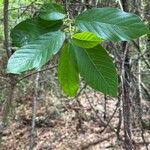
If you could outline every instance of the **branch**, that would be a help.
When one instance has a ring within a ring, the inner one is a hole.
[[[116,133],[116,130],[112,127],[110,126],[112,125],[109,125],[110,122],[112,118],[109,120],[109,122],[106,122],[102,120],[100,116],[99,116],[97,112],[91,103],[87,94],[85,95],[88,102],[91,108],[95,114],[98,120],[98,123],[103,126],[104,126],[104,129],[101,131],[99,132],[102,133],[104,131],[107,126],[113,131]],[[114,112],[113,115],[115,114]],[[115,112],[116,112],[116,111],[115,110]]]
[[[28,5],[25,7],[25,11],[24,9],[23,11],[18,17],[18,19],[23,16],[26,11],[31,7],[29,6],[31,6],[38,0],[35,0],[33,1]],[[15,23],[16,23],[16,22],[15,21]]]
[[[150,94],[149,90],[142,81],[141,84],[140,82],[141,86],[149,98],[150,100]]]
[[[121,0],[116,0],[116,3],[117,1],[119,5],[121,10],[123,11],[123,8]]]
[[[105,131],[105,130],[109,125],[111,121],[114,117],[114,116],[116,113],[119,107],[119,100],[116,105],[116,107],[110,118],[107,122],[103,129],[99,132],[101,133]]]
[[[30,73],[19,79],[14,83],[15,86],[20,82],[25,79],[31,76],[45,71],[53,69],[57,67],[57,66],[58,65],[47,68],[42,69],[42,70]],[[6,88],[9,88],[11,85],[6,86],[6,85],[2,87],[1,86],[0,90],[2,90]],[[11,84],[11,81],[8,80],[8,83]]]
[[[33,75],[43,72],[45,72],[45,71],[53,69],[57,67],[57,65],[47,68],[45,68],[41,70],[34,72],[31,73],[26,75],[20,79],[16,81],[16,85],[17,84],[21,81]]]
[[[141,85],[142,88],[150,100],[150,94],[149,90],[141,80],[140,86]],[[133,77],[137,80],[136,74],[135,76],[133,73]]]

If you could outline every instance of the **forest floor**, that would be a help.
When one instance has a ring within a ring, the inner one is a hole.
[[[112,99],[108,99],[106,105],[106,110],[105,108],[104,97],[101,95],[94,92],[88,95],[88,99],[86,94],[82,94],[78,99],[80,101],[80,105],[76,100],[61,100],[61,103],[56,104],[49,102],[46,106],[45,102],[38,101],[36,121],[35,144],[34,150],[120,150],[124,149],[123,146],[123,131],[121,126],[120,135],[120,140],[117,139],[117,132],[119,117],[118,109],[116,109],[117,100]],[[32,97],[26,97],[18,102],[13,113],[13,117],[10,121],[9,124],[2,133],[1,148],[3,150],[25,150],[29,149],[30,135],[31,128],[32,110]],[[139,150],[146,150],[146,148],[141,137],[141,130],[135,126],[132,132],[133,136],[133,143],[134,149]],[[149,148],[150,148],[150,130],[144,130],[144,135]],[[115,110],[117,111],[108,126],[107,123],[111,118]]]

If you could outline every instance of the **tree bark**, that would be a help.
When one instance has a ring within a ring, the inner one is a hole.
[[[122,94],[123,110],[123,115],[124,131],[124,146],[126,150],[132,150],[132,146],[131,133],[131,110],[130,93],[130,89],[129,82],[130,84],[130,79],[129,75],[130,75],[129,55],[129,50],[127,42],[122,42],[122,47],[123,57],[121,69],[121,81],[122,87],[121,85]],[[129,10],[128,5],[129,1],[127,0],[122,0],[122,7],[124,11],[128,12]]]
[[[9,4],[9,0],[4,0],[3,14],[4,16],[4,45],[7,55],[8,59],[11,55],[9,40],[9,16],[8,12]],[[12,101],[15,87],[15,83],[16,79],[14,75],[10,74],[9,77],[10,83],[10,87],[8,97],[5,103],[3,111],[4,116],[3,119],[3,123],[6,123],[7,121],[7,116],[9,115],[12,104]]]

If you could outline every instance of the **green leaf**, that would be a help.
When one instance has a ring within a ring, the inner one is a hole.
[[[65,18],[66,16],[64,13],[64,12],[63,8],[59,5],[55,3],[45,3],[41,9],[39,13],[39,15],[42,19],[50,21],[48,20],[61,20]]]
[[[22,22],[17,25],[11,30],[11,35],[10,33],[12,40],[12,42],[14,46],[21,47],[26,44],[27,44],[42,35],[49,32],[58,30],[61,26],[62,25],[62,21],[54,21],[52,22],[43,20],[38,17],[36,17],[34,18],[28,19]]]
[[[133,14],[125,12],[115,8],[95,8],[86,11],[81,14],[76,18],[75,23],[82,32],[87,31],[95,33],[98,36],[106,40],[115,41],[125,41],[140,37],[141,36],[145,34],[150,33],[149,29],[146,27],[139,17]]]
[[[66,95],[67,94],[69,96],[75,96],[75,93],[76,95],[78,88],[79,90],[79,78],[77,66],[75,59],[75,57],[73,53],[73,50],[71,44],[67,43],[69,44],[66,44],[62,51],[62,53],[59,60],[58,69],[58,77],[60,84],[62,88]]]
[[[78,47],[74,45],[74,50],[75,52],[78,65],[79,72],[84,79],[87,83],[90,86],[94,89],[104,93],[105,94],[116,97],[117,95],[117,88],[118,84],[117,79],[117,74],[115,66],[112,61],[112,60],[106,51],[103,47],[99,45],[93,48],[89,49],[85,49]]]
[[[76,44],[78,46],[85,48],[90,48],[94,47],[99,44],[100,44],[101,41],[102,43],[102,39],[98,37],[93,33],[89,32],[84,32],[80,33],[77,33],[73,35],[73,40],[74,44]]]
[[[62,45],[65,39],[65,35],[64,33],[60,31],[55,31],[57,32],[53,32],[47,33],[39,37],[35,40],[26,45],[25,45],[15,52],[10,58],[7,65],[7,72],[10,73],[19,74],[22,72],[33,69],[40,69],[43,65],[49,61],[52,56],[58,52]]]

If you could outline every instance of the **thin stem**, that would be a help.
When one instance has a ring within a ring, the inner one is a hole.
[[[30,77],[31,76],[42,72],[46,72],[45,71],[53,69],[57,67],[57,66],[58,65],[47,68],[42,69],[42,70],[30,73],[21,78],[16,81],[15,82],[14,84],[15,86],[23,80]],[[4,88],[9,88],[10,86],[9,84],[8,86],[6,85],[1,88],[0,89],[1,90],[6,89]],[[11,83],[10,80],[7,82]]]
[[[115,0],[117,1],[119,5],[121,10],[123,11],[123,8],[121,0]]]
[[[45,71],[53,69],[57,67],[57,64],[56,66],[48,67],[50,68],[45,68],[41,70],[34,72],[31,73],[26,75],[18,80],[17,82],[16,80],[16,84],[17,84],[21,81],[33,75],[43,72],[45,72]]]
[[[36,123],[35,124],[36,118],[37,104],[38,93],[39,79],[40,75],[39,72],[36,76],[35,81],[35,91],[32,103],[32,124],[31,128],[30,139],[29,150],[33,150],[34,146],[35,133],[35,129]]]

